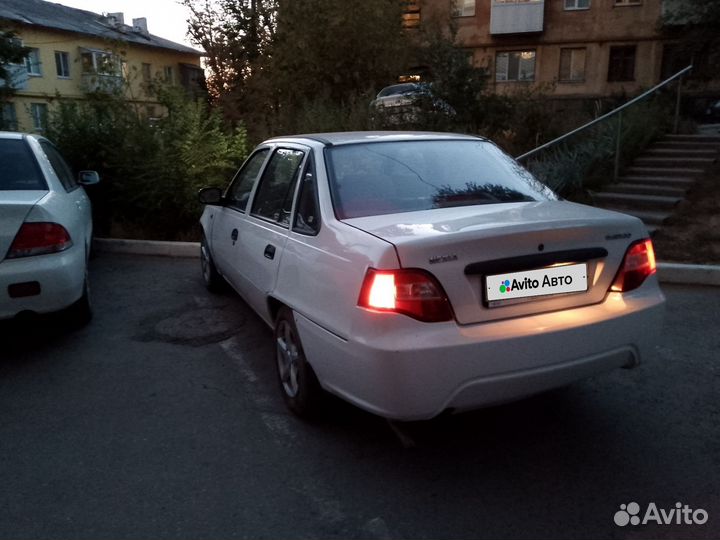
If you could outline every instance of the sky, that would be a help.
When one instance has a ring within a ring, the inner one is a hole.
[[[189,11],[175,0],[51,0],[53,2],[98,13],[104,13],[123,12],[125,24],[131,25],[133,18],[147,17],[148,29],[150,33],[176,42],[195,47],[186,36],[187,25],[186,21],[189,16]]]

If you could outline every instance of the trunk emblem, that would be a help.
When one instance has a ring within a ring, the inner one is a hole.
[[[458,260],[458,256],[455,254],[451,254],[449,255],[442,255],[430,257],[428,260],[430,264],[434,264],[441,263],[456,261]]]

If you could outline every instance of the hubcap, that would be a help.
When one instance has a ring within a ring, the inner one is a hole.
[[[299,389],[298,379],[299,365],[299,351],[292,328],[288,322],[283,320],[279,322],[276,341],[277,359],[278,370],[282,386],[286,394],[290,397],[295,397]]]

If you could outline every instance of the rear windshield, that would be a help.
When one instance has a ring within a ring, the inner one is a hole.
[[[36,161],[27,144],[24,140],[6,139],[0,139],[0,190],[47,190],[47,184],[41,175]]]
[[[452,140],[448,141],[408,141],[356,144],[332,147],[327,152],[333,202],[336,214],[339,219],[452,207],[529,201],[556,200],[557,196],[546,186],[538,181],[526,170],[492,143],[481,141]]]

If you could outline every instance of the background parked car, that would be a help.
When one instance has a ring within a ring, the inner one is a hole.
[[[0,132],[0,320],[32,313],[48,313],[68,308],[68,315],[77,323],[87,322],[91,316],[89,291],[88,264],[92,233],[91,204],[82,186],[96,184],[100,179],[95,171],[83,171],[76,177],[56,148],[49,140],[36,135]]]
[[[436,96],[431,83],[418,82],[396,84],[386,87],[381,90],[370,104],[371,119],[374,124],[387,125],[410,124],[419,122],[423,119],[423,115],[432,114],[438,114],[448,117],[453,117],[456,113],[452,106]]]

